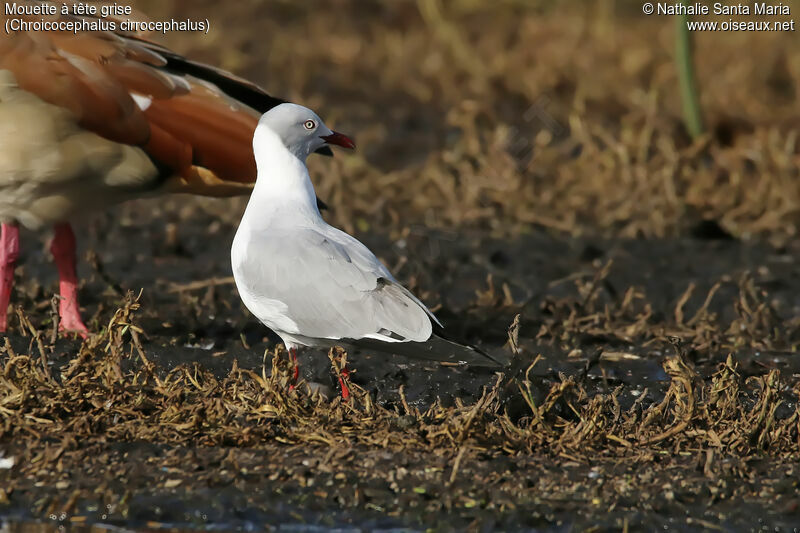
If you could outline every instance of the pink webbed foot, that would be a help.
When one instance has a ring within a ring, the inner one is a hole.
[[[59,330],[66,333],[76,333],[84,339],[88,337],[88,329],[83,322],[80,313],[77,293],[78,281],[76,273],[76,244],[74,234],[69,223],[61,223],[54,226],[55,234],[51,245],[51,249],[59,274],[59,290],[61,299],[59,305],[59,313],[60,317]]]
[[[19,227],[15,224],[7,223],[3,223],[0,232],[0,332],[5,332],[7,328],[7,315],[11,292],[13,288],[14,275],[14,271],[19,252]]]

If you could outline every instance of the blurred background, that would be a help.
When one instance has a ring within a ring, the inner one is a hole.
[[[797,178],[797,78],[800,67],[796,32],[694,32],[694,58],[705,134],[693,141],[683,124],[675,52],[675,18],[644,15],[638,1],[552,2],[529,0],[409,0],[241,1],[152,0],[136,3],[151,19],[210,19],[210,34],[173,33],[150,36],[189,56],[233,71],[262,85],[268,92],[317,109],[328,122],[357,138],[359,150],[330,160],[314,159],[312,174],[319,193],[332,207],[332,221],[352,232],[378,227],[397,229],[415,224],[448,229],[478,228],[506,238],[535,228],[563,234],[632,237],[672,237],[713,228],[740,238],[765,238],[782,245],[795,235],[800,211],[800,182]],[[701,17],[697,20],[727,20],[731,17]],[[735,20],[765,20],[751,16]]]

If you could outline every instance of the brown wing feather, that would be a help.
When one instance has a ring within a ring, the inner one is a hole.
[[[154,100],[147,110],[146,115],[152,124],[156,124],[172,135],[190,144],[193,150],[192,163],[210,170],[226,181],[251,182],[255,180],[256,168],[252,148],[252,138],[258,122],[258,115],[203,86],[192,84],[192,89],[188,94],[165,100]],[[231,109],[232,105],[241,109]]]
[[[72,111],[81,126],[112,141],[140,146],[158,163],[181,178],[170,189],[181,190],[180,183],[189,192],[204,194],[226,194],[244,189],[240,186],[227,186],[225,182],[252,183],[256,176],[251,144],[259,113],[225,94],[213,85],[165,68],[168,62],[162,53],[176,59],[180,57],[162,46],[136,36],[99,32],[74,33],[48,31],[44,32],[18,32],[0,35],[0,68],[13,72],[20,88],[35,94],[43,100]],[[256,85],[208,66],[217,75],[253,90]],[[150,105],[143,110],[135,104],[131,92],[151,99]],[[34,16],[25,20],[37,20],[48,17]],[[6,16],[0,13],[0,24]]]
[[[181,140],[167,131],[155,124],[151,124],[149,140],[144,147],[145,151],[155,160],[169,168],[175,173],[182,176],[188,175],[188,171],[192,165],[192,148],[190,144]]]
[[[35,94],[45,101],[68,109],[75,114],[82,126],[111,140],[128,144],[140,144],[146,142],[149,133],[145,117],[135,105],[124,86],[106,73],[101,62],[97,62],[56,47],[52,37],[67,38],[55,32],[19,32],[8,34],[3,33],[0,42],[0,68],[11,70],[21,88]],[[108,41],[99,39],[99,48],[104,48]],[[77,34],[76,39],[84,41],[83,46],[87,46],[83,35]]]

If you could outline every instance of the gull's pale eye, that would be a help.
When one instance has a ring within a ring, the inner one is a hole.
[[[304,124],[305,129],[309,130],[313,130],[316,126],[316,123],[312,120],[306,120]]]

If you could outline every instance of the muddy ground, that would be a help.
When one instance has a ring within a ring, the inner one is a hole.
[[[234,229],[200,213],[182,221],[174,235],[155,223],[126,228],[98,217],[81,227],[93,238],[84,244],[103,258],[102,268],[82,268],[88,279],[81,296],[100,336],[81,347],[79,341],[59,340],[51,348],[47,292],[32,281],[53,278],[36,236],[28,235],[20,304],[41,335],[49,379],[42,373],[42,356],[33,338],[13,331],[4,354],[3,451],[15,464],[3,473],[4,514],[17,520],[44,519],[61,525],[108,524],[127,527],[260,528],[266,525],[298,530],[397,528],[452,530],[525,529],[548,530],[645,528],[742,530],[766,525],[792,531],[797,517],[798,361],[796,357],[799,250],[695,238],[654,241],[563,240],[539,232],[508,242],[472,234],[442,236],[433,232],[394,242],[385,234],[364,237],[390,266],[407,257],[404,279],[418,270],[421,293],[435,292],[447,328],[510,363],[500,378],[490,369],[463,369],[372,353],[351,353],[349,358],[360,393],[351,404],[287,391],[289,369],[283,351],[273,364],[276,341],[243,310],[228,277],[227,247]],[[303,378],[335,393],[335,383],[325,351],[307,350],[301,356]],[[126,290],[141,288],[140,308],[106,329]],[[517,312],[523,314],[518,332],[519,354],[512,360],[507,330]],[[151,202],[126,207],[131,216],[153,212]],[[136,342],[121,323],[142,327]],[[523,398],[527,382],[533,409]]]
[[[505,363],[502,369],[450,366],[369,351],[348,352],[354,398],[342,403],[327,352],[307,349],[300,355],[304,385],[289,393],[290,368],[276,338],[246,313],[230,281],[229,246],[245,201],[174,197],[139,201],[78,219],[82,308],[93,336],[85,342],[53,335],[52,295],[57,288],[44,234],[25,233],[13,304],[19,310],[0,346],[0,514],[10,530],[95,527],[213,529],[480,531],[797,530],[799,521],[800,391],[800,247],[796,238],[800,215],[796,82],[800,64],[789,35],[698,34],[696,60],[707,133],[693,141],[682,125],[673,57],[673,21],[643,16],[636,2],[536,3],[317,1],[305,3],[246,1],[231,3],[176,1],[141,2],[151,17],[210,17],[214,31],[208,36],[172,33],[162,40],[182,52],[246,75],[274,93],[317,108],[331,125],[356,137],[360,150],[310,162],[318,193],[331,207],[327,219],[360,237],[438,315],[452,336],[474,343]]]

